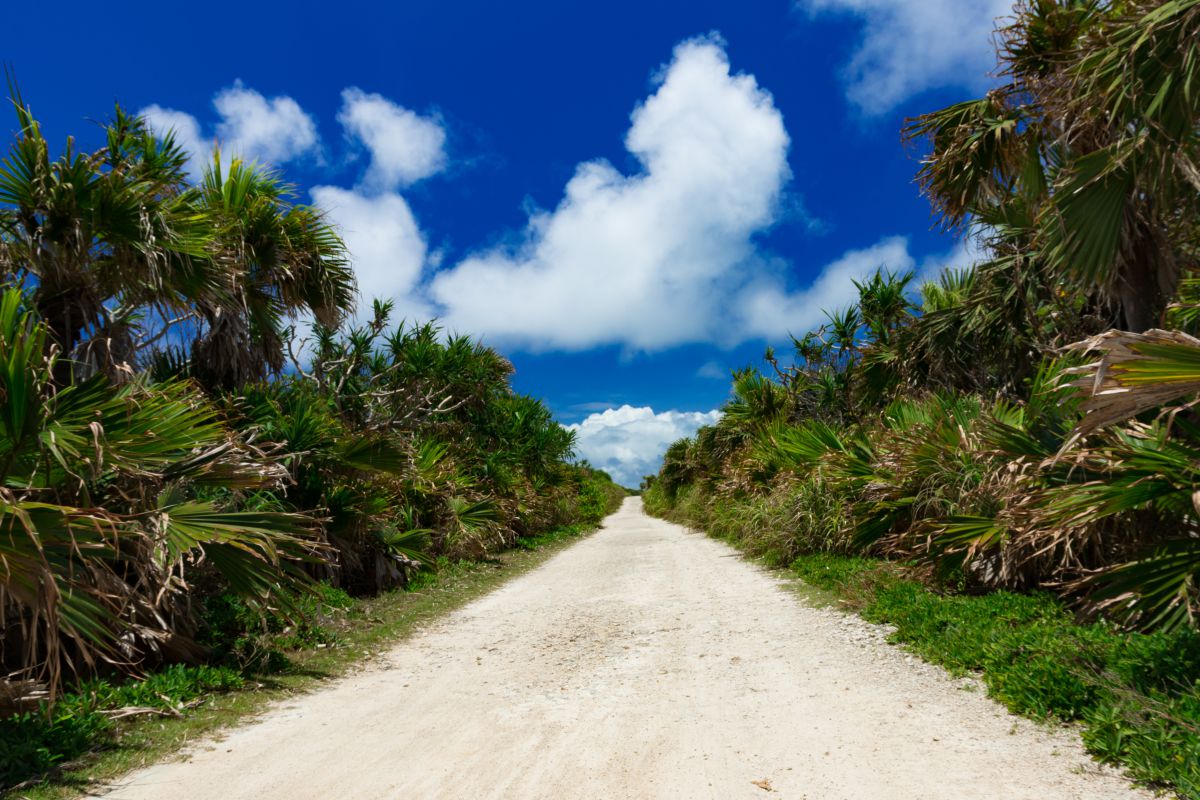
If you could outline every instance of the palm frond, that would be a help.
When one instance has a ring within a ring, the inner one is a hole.
[[[1076,438],[1106,426],[1125,421],[1142,413],[1200,393],[1200,339],[1178,331],[1151,330],[1141,334],[1113,330],[1073,345],[1072,349],[1082,352],[1100,352],[1099,360],[1066,372],[1079,377],[1071,384],[1079,389],[1084,398],[1082,406],[1085,415],[1074,431]]]

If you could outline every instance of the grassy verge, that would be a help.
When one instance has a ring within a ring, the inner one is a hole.
[[[321,682],[337,677],[408,636],[418,626],[462,606],[536,566],[592,530],[591,526],[566,526],[540,536],[519,539],[518,547],[489,561],[442,563],[438,572],[424,573],[406,590],[338,603],[324,609],[319,629],[301,638],[283,631],[278,640],[294,646],[285,652],[286,660],[268,674],[243,673],[224,667],[174,667],[119,687],[101,681],[85,685],[59,703],[50,721],[39,714],[0,720],[0,763],[12,776],[31,771],[38,758],[54,764],[50,773],[0,794],[7,799],[50,800],[75,797],[97,781],[105,781],[168,756],[193,741],[262,710],[270,702],[318,687]],[[143,709],[133,716],[114,716],[111,711],[133,707]],[[72,755],[70,761],[58,760],[64,752]]]
[[[906,578],[898,565],[871,559],[829,555],[800,556],[789,568],[805,582],[832,593],[868,620],[896,626],[892,638],[927,660],[958,674],[979,673],[990,695],[1016,713],[1037,719],[1081,723],[1084,745],[1100,760],[1124,767],[1132,777],[1152,787],[1171,789],[1188,798],[1200,798],[1200,635],[1193,631],[1146,634],[1122,632],[1104,624],[1079,624],[1056,598],[1044,593],[1022,594],[1001,591],[980,595],[939,594],[917,581]]]

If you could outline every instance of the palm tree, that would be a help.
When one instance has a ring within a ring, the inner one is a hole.
[[[47,327],[49,339],[63,354],[89,362],[90,371],[129,362],[139,313],[165,320],[188,312],[187,298],[216,297],[223,281],[207,254],[213,233],[195,211],[182,171],[187,157],[170,136],[155,140],[141,120],[118,109],[106,130],[106,145],[93,153],[80,153],[70,138],[60,156],[54,158],[34,116],[14,90],[19,133],[0,165],[0,269],[8,283],[29,288],[32,304]],[[57,379],[62,383],[72,368],[70,360],[59,360]]]
[[[238,492],[277,487],[286,475],[281,466],[222,426],[215,407],[186,383],[150,384],[137,378],[115,388],[102,374],[58,388],[54,381],[56,353],[47,343],[50,332],[25,305],[21,292],[10,288],[0,294],[0,487],[0,617],[5,620],[3,662],[4,671],[44,680],[55,690],[67,671],[85,675],[102,659],[118,667],[135,668],[144,659],[186,655],[191,619],[181,599],[189,572],[204,560],[223,575],[231,590],[254,600],[284,597],[300,578],[293,568],[315,546],[308,534],[314,523],[307,515],[235,510]]]
[[[106,145],[91,153],[79,152],[71,139],[56,159],[33,114],[13,88],[19,131],[0,167],[0,271],[8,283],[26,287],[53,344],[65,357],[57,362],[56,381],[65,383],[73,371],[82,378],[101,370],[112,377],[132,374],[142,350],[162,345],[186,363],[180,323],[195,330],[196,373],[215,386],[225,388],[283,367],[283,321],[304,312],[331,326],[354,306],[354,280],[341,239],[316,209],[288,204],[289,188],[272,173],[236,162],[223,171],[218,157],[198,188],[187,184],[185,166],[188,157],[171,134],[156,138],[143,120],[118,108],[105,129]]]
[[[263,378],[268,373],[277,373],[284,367],[286,324],[300,313],[309,313],[325,328],[336,328],[345,314],[354,307],[356,296],[354,275],[340,236],[317,209],[288,203],[295,191],[274,172],[234,159],[225,169],[218,150],[205,173],[192,206],[197,215],[208,222],[213,232],[209,255],[228,277],[227,291],[218,296],[196,298],[197,309],[203,323],[192,346],[193,371],[207,384],[227,389]]]
[[[1117,301],[1125,328],[1139,332],[1154,326],[1175,293],[1181,274],[1194,267],[1200,155],[1195,122],[1200,113],[1200,1],[1104,3],[1093,0],[1031,0],[1018,6],[1013,23],[1001,32],[1002,73],[1010,81],[983,97],[919,117],[909,125],[908,136],[929,138],[932,148],[919,175],[924,190],[949,227],[977,224],[1028,243],[1022,250],[1044,262],[1053,278],[1103,293]]]

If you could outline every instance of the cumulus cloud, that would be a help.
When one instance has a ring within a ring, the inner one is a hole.
[[[250,160],[280,164],[300,156],[314,153],[319,147],[319,138],[314,120],[289,96],[280,96],[269,99],[238,81],[233,86],[218,93],[214,99],[214,105],[221,119],[216,128],[217,137],[234,155]]]
[[[863,20],[862,37],[845,70],[848,98],[865,113],[873,115],[887,112],[905,100],[927,90],[950,86],[961,86],[977,91],[989,86],[988,74],[997,66],[992,37],[996,18],[1011,15],[1014,0],[798,0],[798,5],[812,16],[828,13],[851,14]]]
[[[347,137],[367,150],[370,162],[357,184],[350,189],[333,186],[317,186],[312,189],[313,200],[340,228],[354,262],[363,306],[359,313],[364,315],[373,298],[389,299],[394,302],[396,319],[428,320],[437,314],[423,298],[421,284],[427,266],[432,266],[427,241],[406,199],[397,190],[434,175],[446,166],[445,131],[439,120],[419,115],[377,94],[367,94],[353,87],[342,93],[343,105],[337,117]]]
[[[238,81],[214,95],[213,106],[219,117],[211,135],[203,135],[200,120],[188,113],[155,104],[140,110],[153,130],[160,132],[174,131],[178,143],[191,154],[190,172],[197,176],[210,158],[213,145],[219,143],[225,155],[276,165],[304,156],[319,154],[320,140],[315,122],[291,97],[283,96],[268,98]]]
[[[421,299],[417,290],[427,258],[427,243],[409,206],[403,197],[394,193],[366,194],[356,190],[332,186],[315,186],[311,192],[314,204],[323,209],[339,228],[352,256],[364,313],[374,298],[395,300],[395,322],[401,318],[424,321],[435,315]]]
[[[325,210],[341,231],[355,265],[362,305],[359,315],[364,315],[375,298],[393,300],[395,319],[425,321],[437,315],[423,297],[421,284],[427,266],[432,266],[427,241],[406,199],[397,190],[439,172],[445,165],[445,131],[437,120],[419,116],[379,95],[352,88],[343,92],[343,106],[338,116],[347,137],[364,147],[370,158],[367,169],[354,187],[316,186],[311,192],[315,204]]]
[[[667,447],[679,438],[693,435],[699,427],[715,423],[720,417],[720,411],[690,412],[672,410],[655,413],[651,407],[622,406],[589,415],[582,422],[565,426],[576,433],[578,454],[593,465],[609,472],[619,484],[636,488],[643,476],[657,472]]]
[[[533,214],[521,245],[479,253],[434,277],[429,288],[452,327],[484,333],[494,340],[536,349],[581,349],[613,341],[637,350],[660,349],[684,342],[722,338],[727,322],[723,300],[758,260],[752,237],[775,222],[784,185],[791,175],[786,161],[789,139],[771,96],[749,75],[733,73],[720,42],[708,37],[679,44],[653,95],[634,111],[625,144],[642,169],[627,176],[603,160],[580,164],[556,209]]]
[[[823,268],[816,279],[808,288],[795,292],[789,292],[777,282],[766,281],[747,287],[740,297],[741,324],[747,332],[774,339],[784,332],[802,333],[825,322],[826,311],[833,312],[851,304],[858,298],[854,281],[866,278],[880,268],[899,273],[915,269],[916,262],[909,252],[907,237],[896,236],[887,238],[868,248],[850,251]]]
[[[392,190],[410,185],[443,170],[447,160],[445,151],[446,131],[438,119],[421,116],[392,102],[378,94],[367,94],[354,87],[343,90],[343,106],[337,118],[347,133],[361,142],[370,153],[370,165],[363,179],[364,185],[383,190]]]

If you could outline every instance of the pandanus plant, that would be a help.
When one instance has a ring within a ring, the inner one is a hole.
[[[1000,35],[1000,74],[1006,81],[985,96],[918,117],[908,128],[909,137],[924,139],[932,146],[917,177],[946,226],[956,229],[979,224],[1021,244],[1022,261],[1035,260],[1052,280],[1114,302],[1125,327],[1139,333],[1156,325],[1190,263],[1195,264],[1195,219],[1200,207],[1200,148],[1195,121],[1200,117],[1200,0],[1131,0],[1114,4],[1089,0],[1023,0]]]

